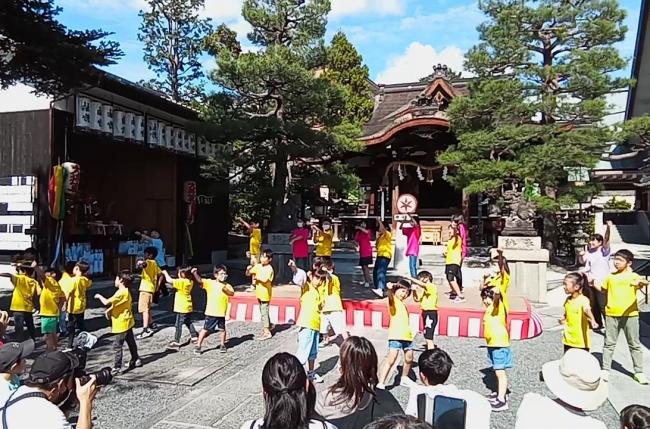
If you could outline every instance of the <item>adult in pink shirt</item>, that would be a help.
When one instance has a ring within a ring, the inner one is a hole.
[[[369,229],[367,229],[367,225],[364,220],[360,225],[355,226],[356,232],[355,236],[356,248],[359,253],[359,264],[363,272],[364,278],[364,287],[369,288],[371,279],[369,267],[373,262],[371,240],[371,233]]]
[[[309,271],[309,247],[308,243],[309,235],[309,230],[305,226],[304,221],[298,219],[297,226],[291,233],[289,238],[292,249],[293,258],[297,266],[305,271]]]
[[[407,238],[407,242],[406,255],[409,260],[409,268],[411,277],[416,278],[417,274],[420,246],[421,236],[421,230],[419,217],[416,215],[409,215],[409,224],[403,224],[401,229],[403,233]]]

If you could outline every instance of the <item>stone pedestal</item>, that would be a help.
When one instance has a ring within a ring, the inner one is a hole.
[[[499,248],[504,249],[504,255],[509,264],[511,277],[511,282],[510,291],[523,295],[532,302],[546,302],[547,278],[546,276],[549,258],[549,251],[541,248],[541,237],[527,237],[501,236],[498,240]],[[492,249],[492,254],[496,255],[496,249]]]

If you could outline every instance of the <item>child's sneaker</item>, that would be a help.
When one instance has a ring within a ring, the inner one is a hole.
[[[135,337],[139,340],[151,337],[154,333],[152,329],[148,328],[144,329]]]
[[[126,366],[128,370],[131,370],[135,368],[139,368],[143,366],[143,364],[140,358],[138,358],[138,359],[130,361]]]
[[[122,370],[122,368],[120,367],[113,367],[111,371],[112,376],[114,377],[121,374]]]
[[[643,385],[647,385],[650,383],[644,373],[638,373],[634,375],[634,380],[638,382],[639,384]]]
[[[194,354],[199,356],[203,354],[202,353],[201,347],[197,346],[196,346],[193,351]]]
[[[465,297],[463,296],[457,296],[456,298],[452,300],[452,302],[457,303],[462,303],[466,301]]]
[[[370,288],[370,284],[367,282],[364,283],[364,288]]]
[[[198,337],[190,337],[190,341],[191,343],[196,345],[197,343],[198,345]]]
[[[379,297],[382,298],[384,297],[384,293],[382,289],[374,288],[376,289],[371,289],[372,292]]]
[[[322,377],[316,373],[314,372],[309,372],[308,375],[309,380],[310,380],[314,383],[323,383],[324,381]]]
[[[221,346],[220,349],[220,353],[225,354],[223,353],[227,353],[227,347],[225,346]]]
[[[152,322],[150,326],[150,330],[156,330],[160,327],[157,324]]]
[[[496,401],[491,402],[492,411],[495,412],[499,412],[503,411],[508,410],[508,406],[506,402],[500,401],[498,398],[494,400]]]
[[[173,341],[169,343],[167,347],[169,349],[176,349],[176,350],[180,349],[181,345],[181,343],[174,341]]]

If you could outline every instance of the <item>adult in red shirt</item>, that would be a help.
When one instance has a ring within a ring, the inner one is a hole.
[[[296,228],[291,233],[289,238],[292,249],[293,259],[298,267],[306,271],[308,271],[310,267],[309,262],[309,248],[308,241],[310,232],[308,228],[306,228],[303,220],[298,220]]]
[[[370,274],[369,267],[373,262],[371,240],[371,233],[369,229],[367,229],[367,225],[364,220],[360,225],[355,226],[356,232],[355,236],[356,248],[359,253],[359,264],[361,267],[364,277],[364,287],[369,288],[371,279]]]
[[[416,215],[409,215],[408,223],[403,223],[401,228],[403,233],[407,238],[407,242],[406,255],[409,261],[409,269],[411,277],[416,278],[418,273],[417,271],[418,267],[421,238],[421,230],[419,217]]]

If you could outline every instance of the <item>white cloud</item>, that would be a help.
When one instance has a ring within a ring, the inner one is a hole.
[[[366,15],[402,15],[406,9],[406,0],[332,0],[332,6],[330,18],[337,19],[345,16]]]
[[[128,9],[140,10],[148,8],[148,4],[146,0],[59,0],[59,5],[65,8],[67,7],[71,8],[88,10],[96,12],[105,12],[106,10],[117,11]]]
[[[478,9],[477,4],[473,3],[467,5],[451,8],[439,13],[406,17],[400,21],[400,28],[403,30],[409,30],[419,28],[426,28],[433,31],[432,24],[442,24],[447,28],[453,28],[454,24],[460,24],[463,28],[467,28],[471,25],[476,26],[486,18]]]
[[[18,84],[4,90],[0,90],[0,112],[8,112],[33,110],[48,109],[51,98],[44,96],[37,96],[32,93],[31,94],[32,88],[22,84]]]
[[[241,18],[243,0],[206,0],[204,9],[202,15],[211,18],[218,23],[232,21]]]
[[[628,95],[628,91],[624,91],[606,95],[606,99],[610,106],[609,114],[604,119],[604,123],[608,125],[612,125],[621,122],[625,119],[625,113],[627,106]]]
[[[386,68],[378,74],[375,80],[378,83],[390,83],[413,82],[417,81],[433,72],[433,66],[439,63],[446,65],[455,71],[459,72],[463,70],[463,63],[464,59],[462,50],[456,46],[449,46],[439,52],[433,46],[422,44],[417,42],[411,43],[403,54],[391,57],[388,61]],[[464,75],[468,75],[465,71]]]

